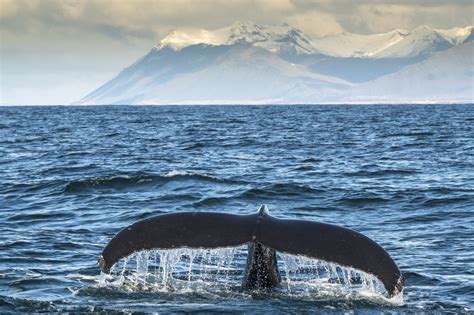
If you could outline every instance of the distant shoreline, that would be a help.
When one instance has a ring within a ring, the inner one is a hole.
[[[59,107],[57,106],[66,107],[94,107],[98,106],[103,107],[109,106],[110,107],[131,106],[135,107],[154,106],[341,106],[354,105],[358,106],[371,105],[395,105],[393,106],[401,105],[405,106],[418,105],[474,105],[474,100],[469,101],[435,102],[400,102],[337,102],[315,103],[179,103],[147,104],[0,104],[0,107]]]

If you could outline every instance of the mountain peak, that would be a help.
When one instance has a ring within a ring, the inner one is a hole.
[[[397,58],[412,57],[422,54],[428,54],[461,44],[472,39],[472,26],[460,27],[449,29],[435,29],[426,25],[422,25],[410,31],[398,29],[385,33],[365,35],[346,32],[313,40],[302,31],[287,24],[273,25],[263,25],[248,21],[238,21],[229,26],[215,30],[195,29],[186,29],[174,30],[164,38],[155,47],[156,51],[166,47],[177,51],[189,46],[200,44],[217,46],[222,45],[233,45],[243,43],[262,48],[273,53],[306,54],[324,54],[335,57],[368,58]]]
[[[313,40],[312,45],[319,51],[330,56],[348,58],[398,58],[413,57],[423,54],[430,54],[434,52],[444,50],[463,43],[468,40],[472,33],[472,26],[461,28],[456,28],[445,30],[438,30],[426,25],[422,25],[410,31],[401,29],[397,29],[387,33],[364,35],[346,32]]]
[[[154,48],[158,50],[164,47],[168,47],[176,50],[180,50],[188,46],[199,44],[214,45],[231,45],[241,43],[246,43],[266,49],[273,52],[292,51],[296,53],[314,53],[310,38],[300,30],[285,24],[275,26],[257,24],[249,21],[241,22],[239,21],[234,23],[230,26],[211,31],[202,29],[192,29],[174,30],[159,42]]]
[[[449,29],[442,29],[436,30],[444,36],[450,38],[452,42],[456,45],[460,44],[466,41],[471,35],[472,38],[472,34],[473,26],[468,26],[464,27],[456,27]]]
[[[260,25],[253,23],[236,23],[231,27],[227,44],[233,44],[243,42],[252,44],[266,49],[273,52],[292,51],[298,53],[314,53],[315,51],[312,46],[310,38],[300,30],[290,26],[288,24],[274,25]]]
[[[222,45],[226,40],[226,35],[221,32],[217,31],[210,31],[203,29],[182,29],[180,30],[174,30],[160,41],[155,47],[155,49],[160,49],[164,47],[169,47],[175,50],[180,50],[185,47],[193,45],[201,44],[214,45]]]

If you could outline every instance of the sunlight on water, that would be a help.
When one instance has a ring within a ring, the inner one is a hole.
[[[110,274],[101,273],[98,282],[99,287],[115,287],[130,291],[150,291],[184,293],[195,292],[202,294],[219,295],[226,295],[230,292],[237,294],[243,294],[241,286],[246,263],[247,246],[213,249],[195,249],[183,248],[168,250],[159,250],[145,251],[133,254],[117,263],[112,269]],[[278,253],[278,265],[281,277],[281,285],[270,292],[263,292],[275,297],[282,297],[315,300],[349,299],[354,300],[364,299],[384,303],[403,305],[403,294],[388,299],[383,285],[375,276],[350,268],[306,257]]]

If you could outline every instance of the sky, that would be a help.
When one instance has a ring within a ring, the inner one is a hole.
[[[413,29],[422,24],[443,29],[474,24],[474,5],[472,0],[445,1],[427,0],[371,0],[332,0],[306,1],[298,0],[74,0],[0,0],[0,105],[68,104],[78,100],[115,76],[120,71],[148,52],[155,44],[172,30],[182,28],[191,29],[196,28],[215,29],[227,26],[237,21],[250,21],[261,24],[276,24],[287,23],[300,29],[313,38],[336,34],[344,31],[363,34],[383,33],[396,29]]]

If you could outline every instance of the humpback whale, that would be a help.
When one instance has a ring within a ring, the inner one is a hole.
[[[248,245],[247,267],[244,274],[243,287],[248,289],[259,288],[271,288],[280,284],[280,276],[277,265],[277,251],[314,258],[363,271],[376,276],[383,284],[390,298],[403,290],[403,276],[395,262],[383,248],[371,239],[351,229],[323,223],[299,220],[281,219],[270,216],[266,205],[262,205],[256,214],[243,215],[209,212],[189,212],[165,214],[152,217],[134,223],[117,233],[105,247],[98,261],[103,272],[109,273],[113,265],[122,258],[139,251],[157,249],[170,249],[183,247],[194,248],[212,248]]]

